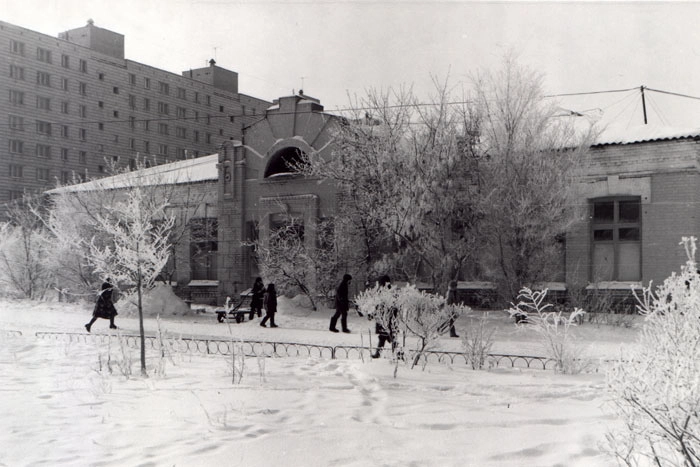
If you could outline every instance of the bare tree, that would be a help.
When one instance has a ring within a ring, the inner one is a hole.
[[[338,257],[335,249],[334,230],[332,220],[322,220],[317,223],[317,235],[311,245],[306,241],[303,222],[290,216],[284,224],[272,229],[267,239],[253,242],[261,274],[266,280],[275,284],[277,289],[283,293],[302,293],[309,298],[313,311],[317,309],[317,301],[319,297],[327,298],[334,287],[338,269]]]

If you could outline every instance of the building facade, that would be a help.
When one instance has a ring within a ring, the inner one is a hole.
[[[38,191],[54,186],[56,182],[69,183],[76,177],[83,180],[108,175],[110,166],[135,166],[139,158],[148,165],[213,154],[224,141],[241,138],[243,128],[261,117],[270,102],[238,93],[238,73],[219,67],[212,59],[208,67],[184,71],[180,75],[126,59],[124,55],[124,36],[96,26],[90,20],[86,26],[61,33],[57,38],[0,21],[0,183],[0,216],[6,203],[21,196],[25,190]]]

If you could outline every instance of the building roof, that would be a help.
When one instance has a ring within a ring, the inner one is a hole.
[[[164,164],[99,179],[79,184],[64,186],[47,191],[48,195],[66,192],[87,191],[94,191],[124,188],[138,184],[143,186],[156,185],[165,185],[182,184],[218,180],[218,153],[206,156]]]
[[[632,126],[614,125],[608,126],[601,132],[593,146],[614,145],[620,145],[646,142],[694,138],[700,137],[700,128],[685,128],[673,127],[651,124],[653,125],[642,125]]]

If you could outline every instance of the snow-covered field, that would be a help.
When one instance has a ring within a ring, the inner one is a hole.
[[[132,350],[134,376],[125,379],[116,365],[123,356],[116,343],[110,344],[112,374],[107,373],[107,343],[57,341],[35,337],[34,331],[85,333],[92,306],[50,302],[0,301],[0,360],[2,429],[0,433],[0,466],[54,465],[309,466],[590,466],[616,465],[600,448],[607,428],[617,423],[605,410],[605,377],[602,371],[567,377],[550,371],[501,368],[481,371],[435,363],[421,370],[400,365],[395,379],[390,359],[246,358],[242,382],[232,383],[231,356],[178,353],[165,361],[165,375],[155,375],[159,360],[153,351],[148,354],[149,378],[139,376],[138,351]],[[276,329],[259,327],[256,321],[229,325],[217,323],[213,313],[161,316],[161,326],[170,336],[195,336],[308,343],[323,345],[366,345],[371,322],[352,314],[349,320],[352,334],[332,334],[327,330],[330,311],[310,312],[282,298]],[[621,345],[632,346],[637,334],[634,328],[586,324],[575,329],[579,340],[586,343],[588,355],[598,358],[617,357]],[[493,352],[543,356],[532,330],[514,325],[503,312],[491,312],[488,319],[497,332]],[[137,334],[138,320],[120,313],[116,322],[124,334]],[[441,350],[461,350],[460,340],[443,338],[439,344]],[[152,334],[158,329],[155,318],[148,316],[145,323],[147,333]],[[98,320],[92,333],[107,333],[107,321]],[[471,317],[461,317],[457,324],[458,331],[468,326]]]

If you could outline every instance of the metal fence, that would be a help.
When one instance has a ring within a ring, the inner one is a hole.
[[[309,357],[333,359],[371,359],[372,348],[359,346],[331,346],[292,342],[233,340],[202,338],[184,338],[145,336],[145,349],[154,351],[164,349],[180,353],[198,353],[212,355],[229,355],[242,352],[248,357]],[[82,343],[103,344],[120,339],[128,346],[135,349],[140,348],[140,336],[114,333],[110,334],[96,334],[53,332],[35,332],[36,337],[64,343]],[[499,367],[550,370],[555,368],[556,362],[548,357],[503,354],[488,354],[483,366],[487,368]],[[466,354],[458,352],[436,351],[426,351],[422,355],[418,363],[437,363],[470,366],[471,362]],[[406,356],[410,359],[416,354],[408,353]]]
[[[17,337],[22,336],[22,332],[17,330],[0,330],[0,335],[8,337]]]

